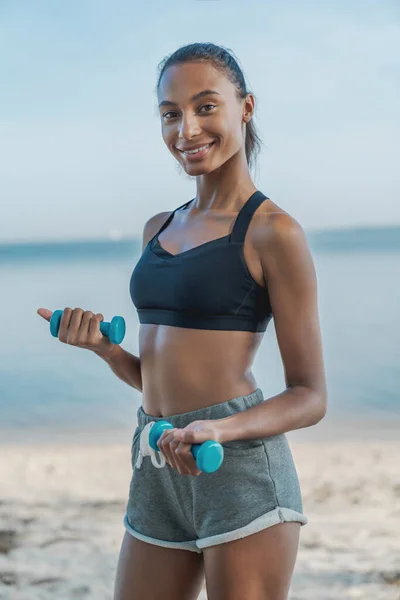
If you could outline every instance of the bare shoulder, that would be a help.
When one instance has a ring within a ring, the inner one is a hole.
[[[168,218],[172,213],[174,211],[165,211],[156,214],[148,219],[144,226],[143,233],[143,238],[142,249],[144,249],[147,244],[150,240],[157,232],[162,226]]]
[[[286,211],[270,200],[268,199],[260,208],[254,216],[253,236],[253,241],[254,245],[260,248],[260,243],[263,247],[283,243],[285,239],[304,236],[304,230],[298,221]]]
[[[257,213],[253,231],[253,244],[259,255],[262,259],[266,267],[274,265],[282,267],[282,262],[286,262],[295,259],[310,262],[311,256],[306,236],[303,227],[294,217],[271,201],[265,208],[263,212]]]
[[[264,230],[264,243],[275,248],[279,245],[292,244],[300,243],[300,240],[305,240],[305,233],[301,225],[293,216],[286,212],[275,212],[270,214],[268,219],[265,223]]]

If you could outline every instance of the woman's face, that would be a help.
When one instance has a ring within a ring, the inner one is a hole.
[[[254,98],[249,94],[246,99],[238,100],[234,85],[220,72],[209,63],[190,62],[168,67],[161,78],[158,93],[159,110],[163,138],[170,151],[189,175],[198,175],[208,173],[216,169],[238,152],[245,154],[245,131],[244,116],[248,122],[254,108]],[[198,154],[187,155],[184,151],[194,147],[209,145],[211,146]],[[196,98],[193,97],[206,90],[215,91]]]

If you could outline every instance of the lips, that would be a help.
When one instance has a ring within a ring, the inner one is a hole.
[[[194,153],[184,153],[185,161],[192,163],[199,162],[206,158],[211,151],[212,148],[215,143],[211,143],[211,144],[206,146],[205,149],[199,151]]]
[[[206,146],[210,146],[211,147],[215,142],[214,140],[213,142],[203,143],[205,144],[200,144],[196,146],[190,148],[184,149],[177,148],[180,152],[184,153],[189,152],[192,150],[196,150],[200,148],[202,148]]]

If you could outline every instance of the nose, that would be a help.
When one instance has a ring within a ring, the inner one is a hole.
[[[179,138],[188,140],[197,135],[201,132],[201,130],[198,123],[198,119],[196,115],[190,114],[189,112],[182,115],[179,126]]]

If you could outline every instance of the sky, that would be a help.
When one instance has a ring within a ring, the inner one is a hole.
[[[94,0],[48,1],[0,0],[0,242],[106,238],[141,236],[146,219],[161,211],[172,210],[196,195],[196,182],[182,174],[162,138],[155,85],[160,61],[182,45],[195,42],[214,42],[232,50],[256,99],[255,121],[264,144],[253,179],[256,186],[309,230],[350,226],[400,224],[400,6],[397,0],[280,1],[176,0],[171,4],[155,0],[145,3],[122,0]]]

